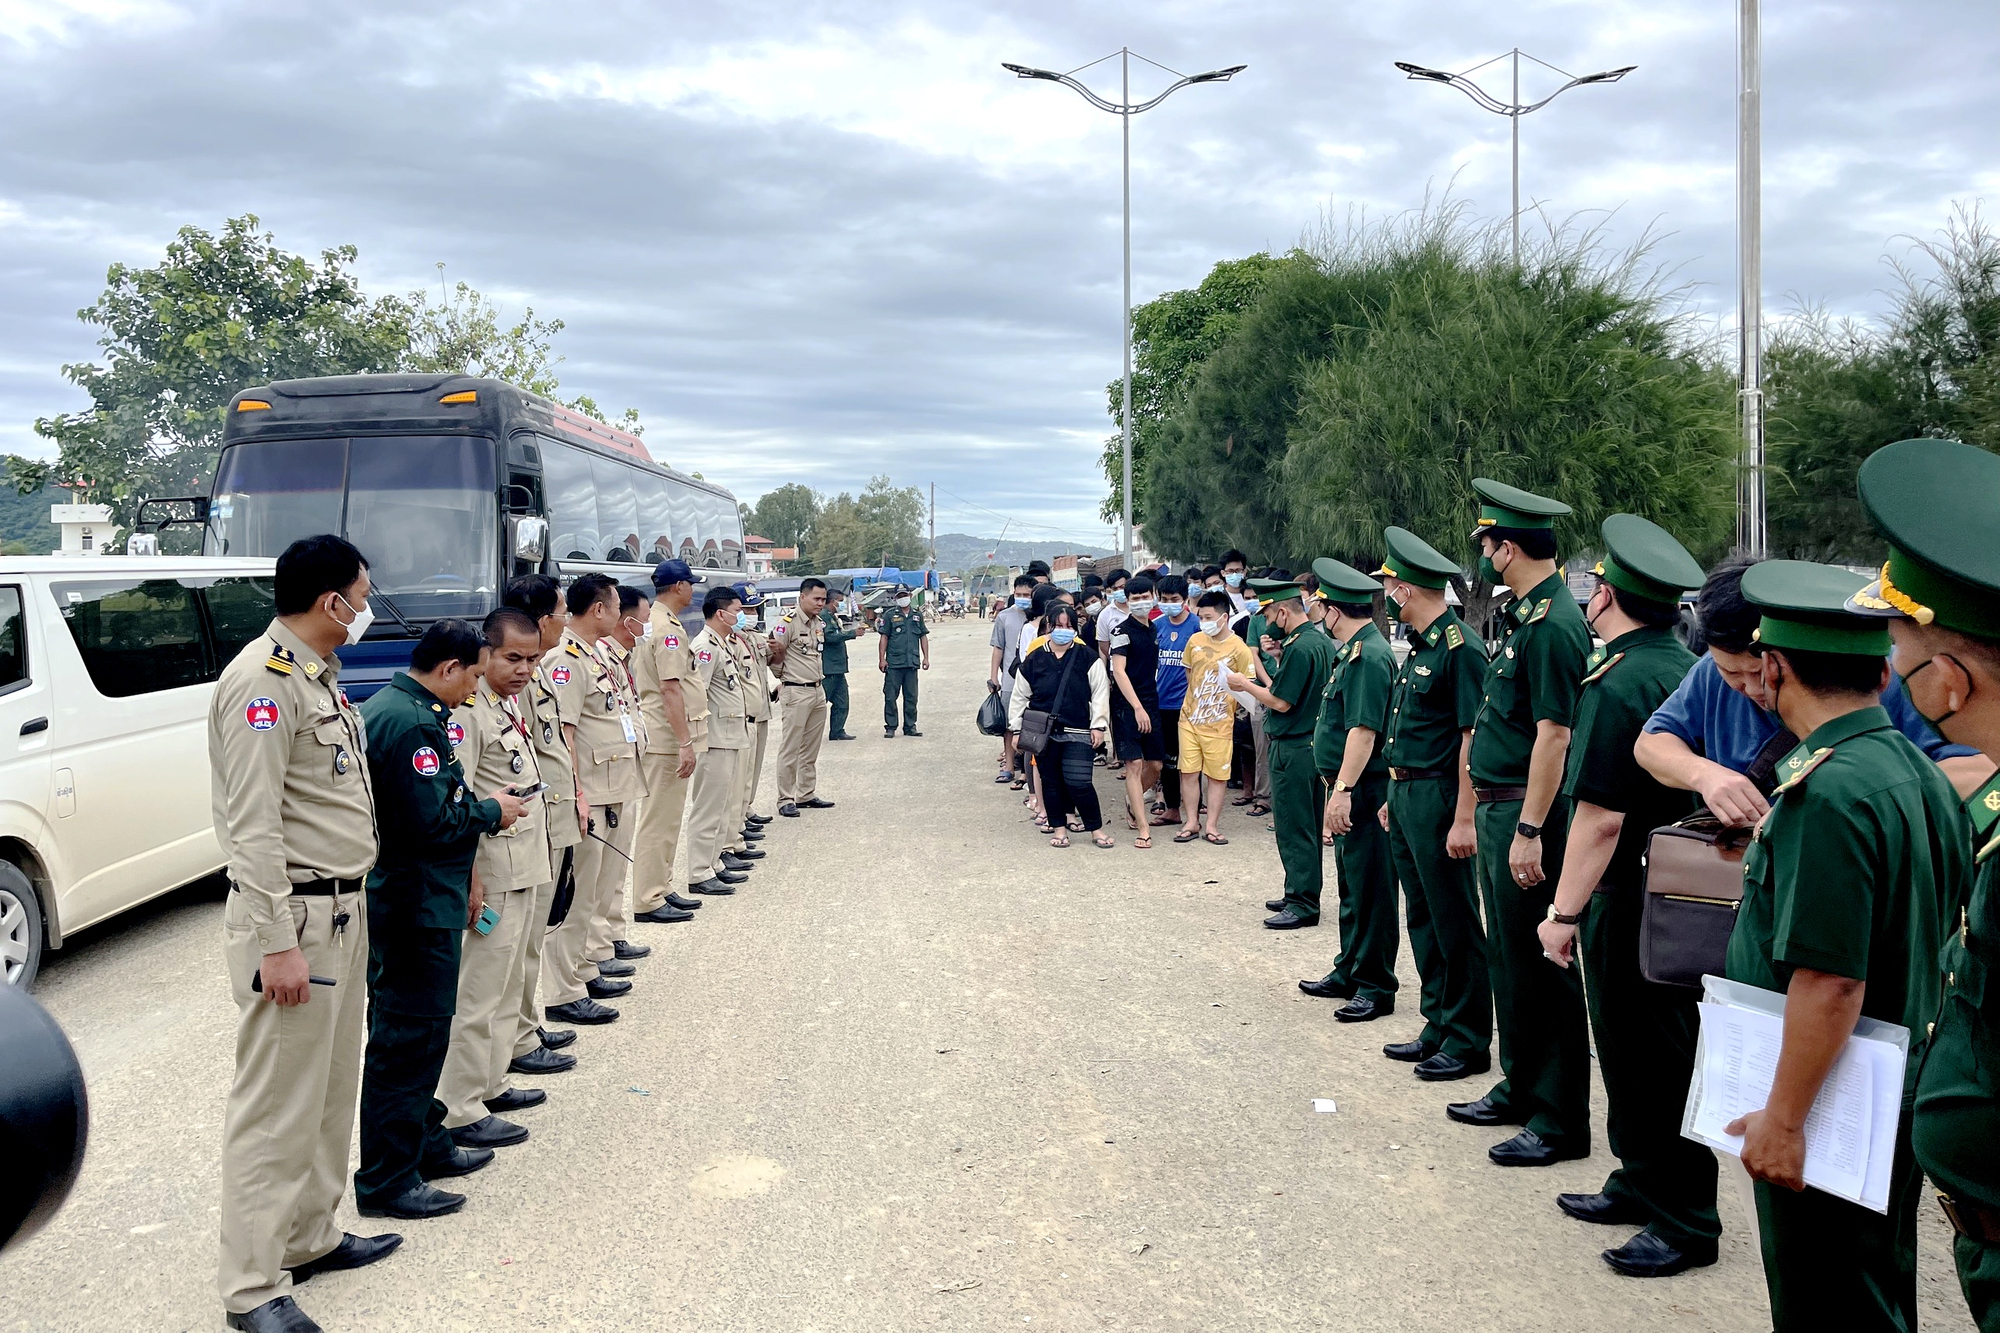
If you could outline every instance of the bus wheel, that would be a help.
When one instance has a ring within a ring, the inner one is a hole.
[[[0,862],[0,974],[4,974],[5,984],[31,990],[39,969],[46,943],[44,924],[37,894],[24,874],[11,864]]]

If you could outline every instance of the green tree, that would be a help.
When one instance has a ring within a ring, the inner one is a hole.
[[[809,545],[821,508],[821,499],[811,488],[799,483],[788,483],[764,494],[746,519],[750,530],[771,540],[774,546],[805,549]]]
[[[814,570],[887,566],[916,569],[925,561],[925,546],[922,538],[923,498],[918,488],[897,488],[887,476],[876,476],[858,497],[843,491],[823,505],[808,541],[809,562]]]

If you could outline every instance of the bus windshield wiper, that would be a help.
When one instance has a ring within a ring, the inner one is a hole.
[[[371,589],[369,600],[371,603],[379,601],[405,633],[412,637],[418,637],[418,633],[412,624],[397,608],[387,595],[379,591]]]

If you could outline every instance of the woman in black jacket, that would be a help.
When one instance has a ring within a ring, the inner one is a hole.
[[[1109,686],[1102,660],[1079,642],[1077,612],[1065,603],[1049,607],[1046,643],[1022,660],[1009,710],[1009,730],[1019,733],[1022,716],[1030,709],[1050,713],[1054,723],[1048,747],[1037,758],[1051,847],[1069,847],[1067,816],[1074,810],[1098,847],[1112,848],[1116,841],[1102,830],[1102,815],[1093,783],[1094,749],[1102,744],[1109,725]]]

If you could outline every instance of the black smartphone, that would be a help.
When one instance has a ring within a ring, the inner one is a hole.
[[[527,788],[518,788],[510,787],[506,789],[509,794],[520,798],[524,798],[538,794],[547,789],[548,784],[544,782],[539,782]]]

